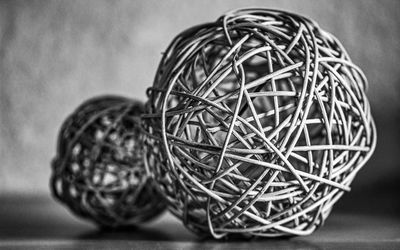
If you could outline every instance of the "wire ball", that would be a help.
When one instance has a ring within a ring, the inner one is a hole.
[[[334,36],[323,30],[313,21],[299,15],[277,10],[261,9],[243,9],[227,13],[216,21],[192,27],[175,37],[164,54],[155,77],[153,87],[148,89],[148,100],[142,122],[147,134],[146,143],[146,159],[160,190],[164,194],[171,212],[182,220],[187,227],[195,232],[219,238],[234,234],[271,237],[283,236],[308,235],[321,225],[328,216],[333,206],[344,193],[350,190],[350,185],[356,174],[369,159],[374,150],[376,142],[376,132],[366,95],[367,81],[362,71],[354,64],[341,44]]]
[[[54,196],[71,210],[76,215],[93,221],[103,227],[115,227],[130,223],[140,223],[151,219],[160,214],[165,208],[165,204],[160,201],[160,196],[156,191],[143,164],[142,133],[140,125],[140,116],[143,111],[143,104],[119,96],[101,96],[88,100],[79,106],[66,120],[63,124],[59,134],[57,154],[52,163],[51,189]]]

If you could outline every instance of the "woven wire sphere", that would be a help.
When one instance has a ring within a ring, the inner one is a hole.
[[[191,28],[179,34],[171,43],[160,63],[153,86],[148,91],[149,98],[142,121],[147,132],[146,145],[147,149],[146,158],[153,171],[160,190],[165,195],[170,211],[182,220],[189,229],[219,238],[232,234],[240,234],[270,237],[279,236],[308,235],[324,222],[335,203],[344,193],[350,190],[350,185],[356,174],[371,156],[376,144],[376,132],[366,95],[367,81],[363,73],[350,59],[344,48],[334,36],[323,30],[314,21],[298,15],[282,11],[263,9],[242,9],[225,14],[216,21]]]
[[[153,186],[150,177],[143,164],[142,135],[139,118],[143,111],[143,104],[126,98],[115,96],[100,96],[88,100],[79,106],[66,120],[63,124],[59,134],[57,154],[52,163],[51,189],[54,196],[71,210],[74,214],[93,221],[103,227],[114,227],[130,223],[140,223],[153,218],[162,212],[165,208],[165,204],[160,201],[160,197]]]

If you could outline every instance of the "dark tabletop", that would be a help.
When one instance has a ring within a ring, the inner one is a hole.
[[[0,247],[8,249],[30,248],[29,249],[112,249],[128,248],[133,249],[256,249],[391,249],[400,249],[400,218],[396,212],[398,207],[388,206],[387,212],[382,211],[378,213],[365,209],[348,209],[344,206],[334,209],[324,226],[310,236],[279,239],[263,239],[224,241],[218,241],[210,239],[201,239],[185,229],[181,223],[167,212],[154,221],[139,227],[126,227],[120,230],[108,231],[101,231],[91,224],[78,219],[71,215],[67,209],[46,196],[32,197],[23,196],[19,197],[8,197],[0,197]],[[362,205],[355,195],[349,198],[354,204]],[[392,203],[396,206],[399,203]]]

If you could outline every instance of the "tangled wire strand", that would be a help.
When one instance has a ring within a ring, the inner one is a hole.
[[[298,15],[282,11],[263,9],[243,9],[227,13],[216,21],[193,27],[181,33],[171,42],[160,63],[153,85],[148,91],[149,98],[142,124],[147,132],[146,149],[146,160],[169,204],[169,208],[190,229],[199,233],[208,233],[217,239],[235,233],[270,237],[286,235],[306,235],[312,233],[328,216],[335,202],[348,190],[356,174],[368,160],[375,148],[376,136],[375,127],[366,95],[367,81],[362,71],[350,59],[344,48],[334,36],[323,30],[313,21]]]
[[[53,169],[51,183],[53,195],[70,209],[75,215],[91,220],[104,227],[114,227],[131,223],[138,223],[152,219],[165,209],[165,204],[160,201],[160,196],[154,188],[143,163],[142,135],[139,118],[143,111],[143,104],[132,100],[116,96],[101,96],[88,100],[79,106],[64,122],[59,134],[57,154],[52,164]]]

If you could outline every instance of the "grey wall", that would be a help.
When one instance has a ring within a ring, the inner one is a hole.
[[[399,121],[400,95],[400,74],[398,70],[400,28],[400,1],[265,1],[214,1],[147,1],[0,1],[0,195],[10,192],[29,193],[48,193],[49,163],[55,152],[56,135],[63,120],[73,109],[85,99],[95,95],[109,93],[126,95],[145,101],[145,89],[151,84],[161,53],[176,34],[189,26],[215,19],[225,11],[243,6],[257,6],[290,10],[306,15],[318,21],[323,28],[336,35],[344,44],[352,58],[365,72],[370,82],[369,96],[379,129],[378,148],[373,158],[355,181],[355,188],[360,190],[365,186],[390,180],[400,180],[398,166],[399,144],[399,129],[396,125]]]

